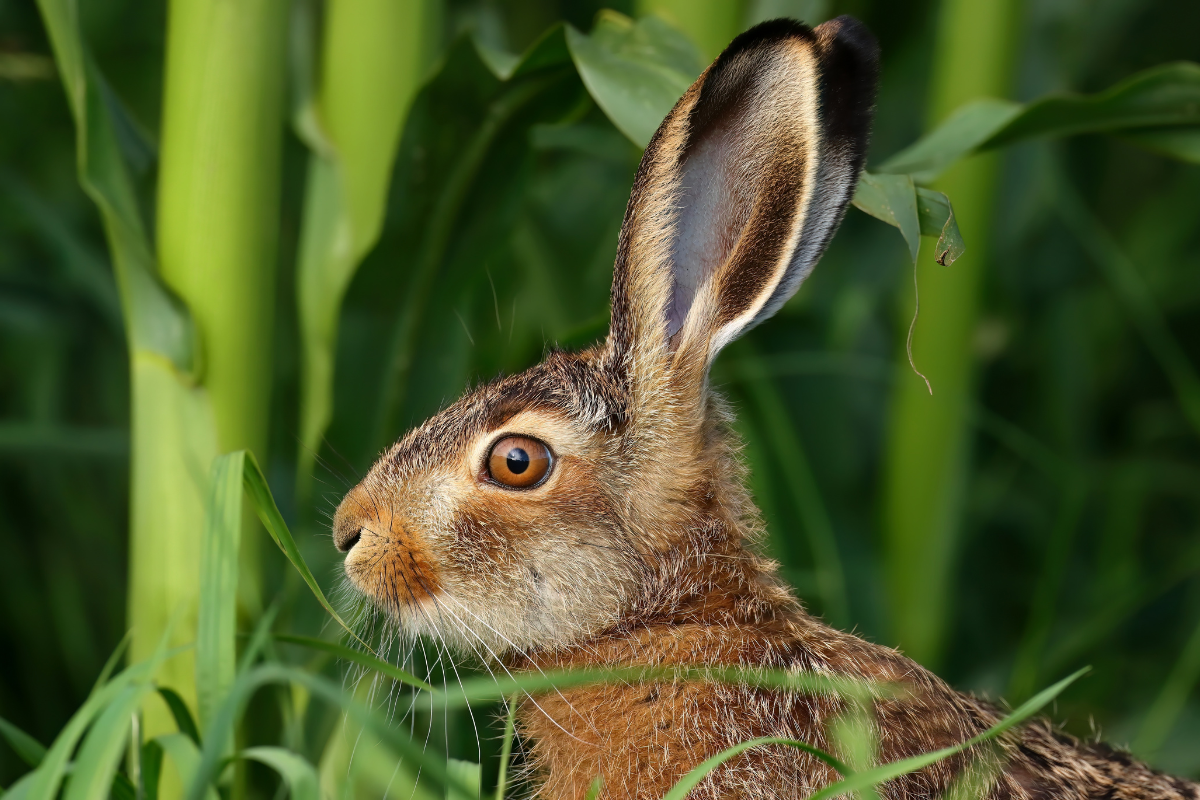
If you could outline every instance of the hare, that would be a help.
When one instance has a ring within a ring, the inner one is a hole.
[[[872,701],[879,764],[962,742],[1002,718],[996,707],[955,690],[897,652],[831,628],[805,611],[757,548],[763,530],[747,490],[727,407],[708,385],[709,366],[725,345],[778,310],[808,275],[841,221],[864,162],[877,82],[877,44],[861,23],[843,16],[812,29],[786,19],[765,23],[738,37],[683,96],[652,138],[638,170],[621,231],[611,296],[611,327],[605,342],[579,353],[555,352],[523,374],[498,379],[466,395],[395,444],[344,499],[335,514],[333,535],[350,582],[407,632],[431,635],[510,670],[603,665],[737,665],[805,671],[899,685],[905,691]],[[833,749],[828,724],[845,709],[836,698],[711,682],[678,680],[565,689],[522,701],[517,722],[540,797],[583,798],[598,775],[604,797],[658,799],[691,768],[735,743],[774,735]],[[1200,798],[1200,786],[1156,773],[1118,750],[1075,740],[1036,720],[999,740],[981,793],[991,798]],[[691,792],[693,798],[803,798],[838,779],[832,768],[799,750],[773,745],[750,749],[716,769]],[[980,753],[967,752],[881,785],[885,799],[944,796]]]

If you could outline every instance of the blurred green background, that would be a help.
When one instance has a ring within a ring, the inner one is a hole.
[[[903,355],[913,299],[913,271],[896,231],[853,209],[816,272],[791,303],[720,358],[713,377],[738,409],[756,496],[769,522],[771,550],[812,610],[876,642],[902,647],[959,688],[1016,699],[1086,663],[1095,669],[1060,699],[1056,715],[1072,732],[1130,745],[1161,768],[1200,778],[1200,430],[1185,412],[1200,353],[1200,167],[1158,157],[1112,137],[1081,136],[1060,141],[1025,143],[963,165],[937,185],[956,203],[969,254],[951,268],[935,265],[928,239],[918,265],[922,306],[913,355],[935,390],[931,399]],[[470,30],[493,53],[520,53],[559,19],[587,32],[602,5],[588,1],[425,2],[420,31],[405,34],[426,89],[414,102],[391,174],[380,237],[349,284],[337,331],[332,421],[316,456],[301,442],[301,352],[296,273],[311,149],[294,124],[283,131],[267,447],[259,459],[317,577],[329,587],[341,579],[325,521],[345,490],[390,441],[477,381],[533,364],[549,346],[581,346],[603,335],[616,236],[640,153],[574,81],[551,88],[507,117],[470,175],[438,254],[422,239],[460,156],[486,119],[488,83],[466,67],[461,34]],[[46,742],[78,706],[128,625],[130,376],[121,312],[100,219],[76,179],[74,127],[41,18],[31,2],[0,2],[0,715]],[[694,14],[685,3],[605,4],[633,17],[652,7],[689,34],[706,59],[753,21],[789,14],[814,22],[847,12],[868,23],[883,47],[882,80],[870,164],[882,163],[968,98],[987,94],[1025,101],[1056,91],[1097,92],[1144,68],[1176,60],[1200,61],[1200,5],[1188,0],[1064,0],[943,4],[930,0],[742,0]],[[99,68],[149,143],[160,139],[167,12],[162,2],[80,1],[81,27]],[[282,626],[316,634],[324,617],[274,552],[264,556],[263,598],[280,600]],[[148,157],[134,178],[150,218],[157,162]],[[0,744],[0,786],[23,772],[13,754]],[[302,475],[315,459],[313,493]],[[424,286],[414,263],[432,264]]]

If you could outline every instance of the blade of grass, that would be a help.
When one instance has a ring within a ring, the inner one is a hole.
[[[251,498],[259,518],[274,541],[284,553],[322,606],[339,625],[368,650],[370,646],[349,627],[328,601],[302,556],[274,500],[264,476],[253,454],[246,451],[242,464],[242,475],[245,489]]]
[[[151,681],[137,681],[123,688],[99,715],[88,732],[76,756],[63,800],[106,800],[111,790],[130,730],[130,720],[145,697],[155,690]]]
[[[236,664],[237,595],[242,513],[244,450],[218,456],[211,466],[205,529],[201,545],[199,603],[197,631],[196,682],[198,714],[201,725],[206,725],[219,700],[234,680]]]
[[[366,653],[335,643],[311,637],[287,634],[274,634],[273,639],[277,642],[287,643],[330,654],[340,659],[351,662],[375,671],[386,677],[422,690],[437,694],[439,690],[408,672],[393,665],[372,653]]]
[[[304,687],[313,695],[342,710],[351,719],[394,748],[402,758],[417,766],[443,787],[453,786],[456,793],[464,798],[471,796],[466,787],[450,773],[444,760],[427,752],[423,744],[412,739],[407,731],[395,729],[387,715],[366,707],[338,685],[322,677],[303,670],[276,663],[267,663],[251,669],[236,679],[211,722],[204,731],[204,745],[198,765],[186,791],[186,800],[199,800],[218,772],[222,760],[220,750],[212,743],[230,736],[251,695],[261,687],[268,685],[294,683]]]
[[[32,768],[36,768],[46,755],[46,747],[34,738],[0,716],[0,735],[18,757]]]
[[[158,692],[170,711],[179,732],[189,737],[199,745],[200,741],[199,732],[195,721],[188,707],[180,695],[168,687],[158,687]]]
[[[279,774],[287,786],[292,800],[320,800],[318,779],[316,769],[302,756],[280,747],[260,746],[245,749],[240,754],[241,758],[255,761],[267,765]]]
[[[140,767],[139,773],[142,800],[158,800],[161,771],[164,752],[160,743],[152,739],[142,745],[139,759]]]
[[[481,764],[457,759],[449,759],[447,763],[448,774],[455,780],[446,787],[446,800],[452,800],[459,795],[458,783],[466,790],[465,800],[479,800],[481,789]]]
[[[199,770],[201,763],[201,752],[196,743],[183,734],[167,734],[156,737],[154,741],[160,746],[163,752],[174,765],[178,775],[180,785],[186,787],[193,786],[199,777]],[[219,800],[219,796],[213,786],[205,784],[196,796],[206,800]]]
[[[26,790],[30,800],[52,800],[58,796],[58,790],[76,746],[94,720],[119,699],[128,688],[139,686],[149,688],[164,662],[181,651],[167,649],[167,644],[173,632],[170,625],[160,638],[159,645],[149,661],[139,663],[127,668],[93,691],[71,718],[48,749],[41,763],[33,774]],[[128,721],[127,716],[121,719],[122,731]]]
[[[518,695],[513,694],[506,699],[507,710],[498,775],[495,794],[495,800],[505,800],[507,788],[508,771],[510,763],[515,732],[515,720],[517,709]]]
[[[420,704],[425,707],[454,709],[480,702],[502,700],[515,692],[529,694],[607,683],[617,684],[692,681],[714,682],[814,695],[862,699],[892,696],[893,689],[890,685],[849,678],[809,672],[725,666],[703,667],[670,667],[614,666],[579,669],[552,669],[501,676],[466,679],[457,685],[442,687],[443,694],[422,699]]]
[[[748,750],[758,747],[776,745],[791,747],[814,757],[836,770],[839,774],[846,775],[852,774],[849,768],[833,756],[804,742],[780,737],[761,737],[737,744],[707,759],[692,769],[665,794],[663,800],[684,800],[691,791],[709,774],[727,761]]]

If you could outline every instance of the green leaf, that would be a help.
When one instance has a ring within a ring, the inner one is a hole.
[[[861,175],[852,203],[859,209],[899,229],[908,246],[911,259],[915,262],[919,251],[921,230],[921,223],[918,207],[916,190],[911,177],[907,175],[873,174],[865,172]]]
[[[35,768],[40,764],[46,753],[46,748],[34,738],[0,716],[0,735],[18,757],[29,766]]]
[[[371,449],[375,451],[401,433],[403,411],[414,386],[413,365],[429,351],[437,352],[446,345],[427,341],[429,322],[439,313],[453,317],[452,303],[458,300],[470,277],[483,272],[490,258],[508,246],[512,229],[499,223],[518,210],[508,198],[520,190],[534,158],[528,130],[537,124],[558,123],[585,113],[590,106],[586,92],[569,63],[561,60],[561,44],[553,31],[523,57],[509,81],[498,80],[469,41],[461,40],[448,51],[444,67],[422,91],[415,102],[396,169],[398,178],[392,193],[397,212],[390,217],[385,244],[406,264],[399,312],[387,311],[394,320],[383,360],[382,385],[377,394]]]
[[[937,237],[935,248],[935,261],[942,266],[948,266],[958,259],[965,250],[965,244],[961,236],[949,198],[945,194],[918,186],[917,191],[918,214],[920,221],[920,229],[923,236]]]
[[[26,789],[29,800],[51,800],[58,796],[58,789],[77,744],[96,718],[105,714],[109,708],[128,698],[127,690],[134,689],[140,700],[139,689],[151,689],[153,679],[165,661],[179,653],[167,650],[167,645],[173,629],[169,625],[151,658],[147,661],[130,666],[103,684],[96,687],[67,723],[48,749],[39,766],[31,775]],[[91,769],[102,768],[98,751],[104,743],[98,741],[93,747]],[[73,779],[79,778],[83,753],[75,763]],[[80,784],[89,783],[86,773]],[[127,717],[121,721],[127,726],[131,720]]]
[[[300,552],[275,502],[265,478],[253,454],[243,450],[244,458],[240,460],[243,484],[253,503],[259,518],[270,535],[299,573],[318,601],[338,624],[365,647],[371,649],[344,621],[328,601]],[[238,462],[230,461],[232,470]]]
[[[245,749],[239,754],[242,758],[259,762],[272,768],[281,776],[288,787],[292,800],[320,800],[318,776],[315,768],[304,757],[279,747],[260,746]]]
[[[938,236],[935,248],[937,262],[944,266],[951,264],[966,250],[950,202],[945,194],[914,185],[912,177],[906,174],[895,174],[862,172],[852,201],[853,205],[866,213],[899,229],[908,246],[911,258],[915,262],[919,250],[920,236]]]
[[[679,780],[664,797],[663,800],[683,800],[707,775],[730,759],[746,751],[760,746],[781,745],[791,747],[808,754],[825,763],[844,775],[849,773],[849,769],[833,756],[806,743],[790,739],[777,737],[761,737],[737,744],[707,759],[692,769]]]
[[[1194,162],[1200,159],[1200,65],[1182,62],[1158,66],[1135,74],[1107,90],[1094,95],[1065,94],[1043,98],[1025,106],[995,99],[979,100],[960,108],[930,133],[879,166],[878,172],[909,174],[919,183],[929,183],[954,162],[972,153],[992,149],[1039,137],[1060,137],[1088,133],[1118,133],[1130,141],[1171,156]]]
[[[976,149],[1021,113],[1022,104],[990,97],[962,105],[932,131],[907,148],[893,156],[877,168],[878,172],[893,174],[907,173],[917,183],[929,183],[950,165]]]
[[[455,759],[449,759],[447,763],[448,773],[454,780],[447,785],[445,794],[446,800],[453,800],[458,797],[464,800],[479,800],[481,789],[481,764]]]
[[[1200,164],[1200,127],[1164,127],[1143,129],[1122,133],[1120,138],[1144,149],[1185,162],[1193,164]]]
[[[244,460],[246,451],[237,451],[217,457],[211,466],[205,528],[201,544],[199,598],[196,661],[195,665],[198,714],[202,725],[207,724],[215,707],[234,679],[236,668],[238,562],[241,534]]]
[[[603,779],[602,775],[597,775],[593,780],[585,796],[585,800],[597,800],[603,787]]]
[[[372,654],[320,639],[304,636],[285,634],[274,634],[274,641],[296,645],[323,652],[370,669],[399,682],[432,693],[438,693],[437,689],[409,673]]]
[[[160,686],[157,691],[168,707],[176,723],[177,730],[192,739],[199,745],[200,739],[198,728],[187,705],[180,695],[170,688]]]
[[[140,778],[144,800],[157,800],[164,752],[160,743],[155,738],[142,744],[140,755]]]
[[[657,16],[647,16],[635,22],[616,12],[606,10],[601,12],[591,33],[586,36],[571,26],[567,26],[567,43],[582,81],[596,102],[620,130],[640,147],[645,148],[661,122],[703,69],[702,59],[689,39]]]
[[[150,681],[141,680],[124,687],[101,712],[84,739],[75,760],[65,794],[65,800],[104,800],[108,798],[119,763],[125,752],[125,744],[130,733],[133,716],[142,702],[155,689]]]
[[[982,733],[959,744],[852,774],[812,795],[811,800],[825,800],[856,792],[918,770],[968,749],[979,743],[993,739],[1016,727],[1042,709],[1071,684],[1090,669],[1085,667],[1035,695],[1002,720]]]
[[[316,58],[314,22],[317,13],[307,4],[298,4],[294,13],[301,27],[294,36],[293,59],[301,79],[295,128],[311,149],[296,274],[297,305],[303,355],[298,482],[302,495],[307,495],[314,460],[332,415],[334,358],[340,312],[345,292],[363,257],[374,247],[382,227],[389,183],[403,125],[424,73],[421,36],[431,4],[424,2],[394,2],[390,0],[363,0],[331,4],[325,7],[323,52]],[[315,64],[320,62],[320,81],[315,74]]]
[[[182,785],[190,788],[189,798],[193,796],[200,800],[220,800],[216,790],[206,779],[207,773],[201,773],[202,760],[201,751],[193,740],[182,734],[161,735],[154,739],[174,765]]]
[[[395,726],[385,709],[369,709],[332,681],[306,671],[276,663],[266,663],[239,675],[204,733],[205,744],[191,778],[187,783],[186,800],[200,800],[205,792],[209,790],[222,762],[221,751],[213,743],[231,736],[250,696],[263,686],[274,684],[292,684],[303,688],[314,696],[342,709],[346,716],[394,749],[404,760],[413,765],[442,785],[456,784],[458,794],[468,794],[466,787],[449,770],[445,760],[427,752],[422,742],[414,740],[408,731]]]
[[[110,797],[114,800],[137,800],[137,791],[131,780],[123,773],[118,772],[114,777],[111,786]]]
[[[1104,91],[1093,95],[1067,94],[1043,98],[1032,103],[983,143],[982,148],[989,149],[1040,136],[1063,136],[1085,133],[1124,131],[1165,126],[1200,126],[1200,66],[1186,61],[1153,67],[1135,74]]]
[[[199,340],[185,306],[160,283],[123,151],[144,152],[135,144],[134,127],[121,117],[119,106],[103,83],[83,43],[77,12],[71,0],[39,0],[38,4],[50,38],[77,131],[77,158],[80,184],[99,209],[112,253],[131,348],[154,353],[168,360],[180,374],[194,380],[201,371]]]

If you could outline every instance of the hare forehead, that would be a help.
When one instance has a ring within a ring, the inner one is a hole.
[[[455,403],[411,431],[391,448],[375,467],[390,483],[401,483],[421,473],[446,470],[466,458],[477,460],[478,452],[495,433],[509,431],[572,445],[595,433],[612,430],[624,413],[625,401],[590,357],[553,353],[546,361],[522,373],[497,380],[469,392]]]

